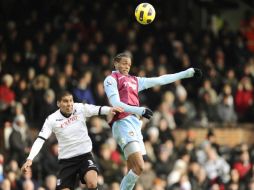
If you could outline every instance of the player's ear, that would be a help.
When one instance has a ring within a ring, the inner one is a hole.
[[[61,102],[57,101],[57,107],[60,107],[60,103]]]
[[[114,61],[113,64],[115,69],[117,69],[118,62],[116,61]]]

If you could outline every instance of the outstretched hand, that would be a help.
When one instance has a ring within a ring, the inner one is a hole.
[[[153,113],[151,109],[147,108],[145,108],[144,113],[143,112],[142,116],[148,119],[150,119],[153,115]]]
[[[114,114],[118,113],[124,112],[124,109],[120,107],[112,107],[110,111],[111,114],[116,115]]]
[[[194,75],[193,77],[196,78],[201,78],[203,75],[201,70],[197,68],[194,68],[194,72],[195,70]]]
[[[27,160],[23,165],[21,168],[21,172],[25,174],[26,173],[31,172],[32,160]]]

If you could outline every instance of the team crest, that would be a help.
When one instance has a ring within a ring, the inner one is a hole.
[[[134,136],[134,132],[132,131],[131,131],[127,133],[131,136]]]

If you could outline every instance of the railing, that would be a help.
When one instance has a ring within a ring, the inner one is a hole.
[[[253,123],[245,124],[218,124],[212,123],[214,124],[209,124],[209,127],[205,128],[197,127],[191,127],[188,129],[174,129],[172,132],[174,136],[176,141],[176,145],[180,145],[188,135],[193,135],[195,142],[196,145],[200,144],[206,137],[207,133],[209,129],[213,129],[216,138],[216,142],[221,145],[225,145],[231,147],[244,142],[250,144],[254,144],[254,125]]]

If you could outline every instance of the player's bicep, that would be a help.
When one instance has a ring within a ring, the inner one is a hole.
[[[84,113],[85,117],[90,117],[96,115],[98,115],[99,111],[99,108],[102,106],[97,106],[90,104],[83,104],[84,106]]]
[[[49,119],[50,118],[47,118],[44,123],[42,128],[41,131],[40,131],[38,136],[46,140],[52,133],[52,125]]]
[[[111,76],[108,76],[104,81],[104,89],[107,96],[109,99],[112,96],[116,95],[120,95],[119,94],[117,86],[117,82],[116,79]]]
[[[146,82],[147,78],[143,77],[137,77],[138,81],[138,92],[142,91],[143,90],[147,89],[146,86]]]

